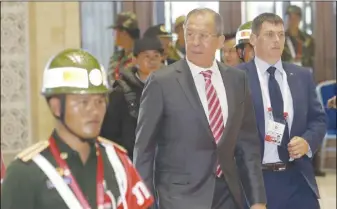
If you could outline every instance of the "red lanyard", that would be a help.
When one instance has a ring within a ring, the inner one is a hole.
[[[268,109],[267,107],[267,111],[268,113],[269,119],[273,119],[273,116],[272,109],[270,106]],[[284,119],[287,120],[288,118],[288,112],[284,112],[283,115]]]
[[[70,186],[75,195],[84,209],[89,209],[91,208],[87,200],[83,194],[76,180],[72,174],[66,161],[61,158],[60,156],[60,152],[57,146],[53,137],[50,137],[49,141],[50,143],[50,148],[51,152],[59,167],[64,170],[64,175],[70,178]],[[100,208],[104,206],[104,187],[103,183],[104,179],[104,174],[103,161],[100,149],[98,143],[96,142],[95,144],[96,148],[97,162],[96,185],[97,193],[96,191],[97,197],[97,202],[98,208]]]

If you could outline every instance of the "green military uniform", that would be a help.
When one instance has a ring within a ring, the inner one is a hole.
[[[28,148],[20,153],[12,163],[8,166],[6,175],[2,185],[1,198],[1,208],[12,209],[64,209],[69,208],[51,181],[34,160],[36,156],[42,156],[52,165],[68,186],[71,181],[69,177],[64,170],[59,168],[51,151],[49,141],[44,140]],[[43,88],[42,92],[47,98],[52,96],[68,94],[107,94],[110,90],[107,80],[106,74],[97,60],[90,54],[82,50],[70,49],[62,52],[55,56],[48,64],[45,69],[44,76]],[[78,153],[71,148],[60,138],[55,130],[52,135],[55,141],[56,146],[60,152],[60,156],[68,165],[79,186],[91,207],[92,208],[97,208],[96,199],[96,171],[97,161],[95,141],[89,142],[91,149],[87,162],[83,164]],[[115,176],[114,170],[109,162],[105,148],[100,144],[99,148],[102,154],[105,184],[105,191],[110,190],[115,199],[119,198],[120,194]]]
[[[186,54],[185,46],[180,46],[180,45],[177,40],[175,44],[175,50],[176,48],[178,55],[181,57],[179,58],[184,58]],[[175,29],[176,34],[177,32],[177,30],[180,26],[182,29],[182,25],[184,24],[186,17],[187,16],[181,15],[183,16],[179,16],[176,20],[174,25]]]
[[[117,68],[119,72],[118,73],[123,70],[132,67],[134,64],[133,60],[134,58],[132,52],[127,54],[126,55],[125,50],[118,50],[120,51],[115,51],[111,57],[110,56],[108,73],[110,81],[117,78],[119,76],[114,75],[114,74]]]
[[[298,35],[297,37],[291,36],[287,30],[286,32],[286,36],[285,47],[282,56],[282,61],[290,62],[301,65],[305,67],[308,67],[313,68],[314,52],[314,41],[312,36],[303,31],[299,30]],[[290,5],[287,10],[287,14],[293,13],[298,15],[301,16],[301,9],[294,5]],[[295,62],[295,58],[298,57],[296,56],[301,57],[300,62],[300,63]]]
[[[28,154],[13,161],[8,168],[2,187],[1,198],[1,208],[12,209],[69,209],[65,203],[54,186],[43,171],[31,160],[26,160],[24,159]],[[60,151],[63,159],[65,159],[73,175],[92,208],[97,208],[96,199],[96,150],[94,144],[92,144],[90,154],[86,164],[83,165],[78,153],[73,150],[59,138],[56,132],[54,131],[53,136]],[[108,160],[104,147],[100,147],[102,154],[104,165],[104,174],[107,187],[115,197],[119,197],[119,192],[117,182],[115,178],[114,172]],[[58,167],[48,147],[48,141],[44,141],[33,146],[37,149],[29,154],[39,153],[47,159],[53,166]],[[64,174],[62,170],[58,170],[68,184],[70,181]]]
[[[119,71],[130,67],[134,65],[133,60],[133,55],[131,50],[129,53],[125,53],[124,49],[118,51],[117,52],[116,50],[110,58],[109,64],[108,73],[110,80],[119,79],[115,77],[117,76],[118,78],[119,72],[115,73],[116,69]],[[118,13],[117,19],[115,24],[109,27],[109,28],[118,29],[130,29],[128,30],[138,29],[138,22],[135,14],[131,12],[123,12],[119,14]]]
[[[165,26],[164,24],[159,24],[148,28],[144,33],[144,37],[152,38],[153,37],[158,37],[159,39],[166,38],[171,39],[172,42],[172,34],[166,31]],[[181,59],[180,55],[178,53],[176,48],[171,44],[168,47],[168,49],[165,49],[166,51],[167,59],[165,60],[164,61],[166,65],[169,64],[171,64]]]
[[[184,58],[186,54],[186,51],[184,46],[180,46],[178,42],[176,42],[174,47],[177,51],[177,53],[180,58]]]

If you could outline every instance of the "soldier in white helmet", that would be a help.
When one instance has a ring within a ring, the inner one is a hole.
[[[250,60],[254,58],[254,51],[253,47],[250,43],[250,37],[252,30],[251,32],[252,20],[241,25],[238,29],[236,35],[236,44],[235,46],[237,50],[238,55],[242,61],[243,62],[245,63],[250,61]]]
[[[139,177],[127,155],[125,149],[109,141],[98,136],[107,106],[107,96],[110,90],[106,73],[96,58],[87,52],[79,49],[67,49],[54,56],[48,63],[44,71],[42,92],[55,119],[55,127],[48,140],[43,140],[22,151],[9,166],[2,186],[1,199],[1,208],[10,209],[90,209],[146,209],[152,204],[153,200],[149,192]]]

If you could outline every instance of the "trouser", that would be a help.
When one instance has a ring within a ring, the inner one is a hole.
[[[232,196],[230,192],[226,182],[223,177],[219,177],[221,178],[216,178],[213,200],[211,209],[237,209],[237,205],[236,205]]]
[[[267,198],[267,208],[270,209],[318,209],[320,208],[318,200],[315,194],[310,187],[306,181],[303,175],[294,167],[283,171],[274,172],[276,171],[263,171],[264,180]]]

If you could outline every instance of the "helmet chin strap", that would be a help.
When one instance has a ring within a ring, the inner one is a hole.
[[[245,45],[248,44],[250,45],[250,43],[244,43],[242,44],[238,47],[236,48],[241,49],[241,53],[239,54],[239,58],[244,62],[245,62],[244,58],[245,54]]]
[[[244,62],[244,44],[241,44],[241,45],[237,47],[237,49],[241,49],[240,52],[239,54],[238,52],[239,59]]]
[[[93,141],[94,141],[95,138],[85,138],[81,136],[75,132],[67,125],[65,119],[66,105],[66,96],[64,95],[60,95],[59,100],[60,98],[61,108],[60,113],[60,117],[56,116],[56,118],[60,120],[60,121],[69,132],[73,135],[77,137],[78,137],[79,140],[84,143],[89,143]]]

